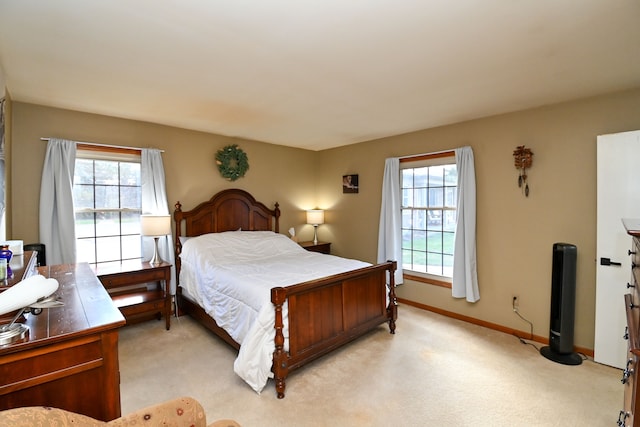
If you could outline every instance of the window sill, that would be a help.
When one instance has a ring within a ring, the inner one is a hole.
[[[452,286],[450,282],[443,281],[439,280],[411,274],[407,273],[403,273],[403,278],[406,279],[429,284],[442,287],[451,289]]]

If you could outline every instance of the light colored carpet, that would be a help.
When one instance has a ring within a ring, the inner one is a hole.
[[[400,306],[396,335],[390,335],[386,325],[339,350],[306,366],[289,376],[284,400],[277,400],[272,380],[259,396],[233,373],[234,350],[188,317],[173,318],[170,332],[164,329],[164,322],[151,321],[122,328],[120,336],[120,358],[122,414],[182,395],[192,396],[201,402],[207,413],[207,419],[232,418],[244,426],[607,426],[614,425],[623,404],[623,386],[620,381],[622,371],[586,360],[579,366],[562,365],[545,359],[533,346],[523,344],[512,336],[408,306]]]

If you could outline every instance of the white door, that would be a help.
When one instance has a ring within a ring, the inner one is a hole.
[[[622,218],[640,218],[640,177],[638,165],[640,158],[640,131],[597,136],[597,216],[596,301],[594,361],[623,369],[627,355],[627,342],[623,337],[626,324],[623,295],[629,292],[626,285],[631,281],[631,259],[628,253],[632,243],[622,224]],[[603,258],[605,264],[610,260],[610,265],[603,265]]]

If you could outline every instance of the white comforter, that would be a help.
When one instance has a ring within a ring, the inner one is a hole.
[[[270,291],[273,287],[290,285],[368,266],[368,263],[307,251],[284,235],[263,231],[235,231],[208,234],[188,239],[182,244],[180,284],[216,322],[221,327],[226,330],[235,341],[242,345],[234,366],[234,371],[250,385],[259,394],[269,378],[273,376],[271,369],[275,331],[273,327],[275,320],[275,312],[270,300]],[[287,306],[282,310],[285,317],[284,337],[288,337]]]

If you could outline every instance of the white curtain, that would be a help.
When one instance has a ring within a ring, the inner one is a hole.
[[[142,149],[141,164],[141,182],[142,204],[142,213],[147,214],[166,215],[170,214],[167,200],[165,184],[165,177],[161,151],[157,149]],[[163,260],[174,265],[171,269],[171,295],[175,294],[176,286],[175,273],[175,255],[172,235],[159,237],[158,248],[160,256]],[[142,237],[142,251],[144,259],[149,259],[153,256],[154,250],[154,240],[151,238]]]
[[[386,158],[383,180],[382,199],[380,217],[378,243],[378,253],[377,262],[384,262],[388,260],[393,260],[397,262],[397,269],[395,273],[394,280],[396,285],[403,284],[402,254],[401,217],[401,204],[399,158]]]
[[[75,220],[73,200],[73,185],[76,151],[76,142],[58,139],[50,139],[48,143],[41,181],[39,224],[40,243],[44,244],[47,255],[47,264],[52,265],[76,262],[76,249]]]
[[[457,219],[455,237],[452,290],[453,297],[464,298],[471,303],[479,300],[476,259],[476,192],[474,159],[471,147],[455,148],[455,153],[458,178]]]

